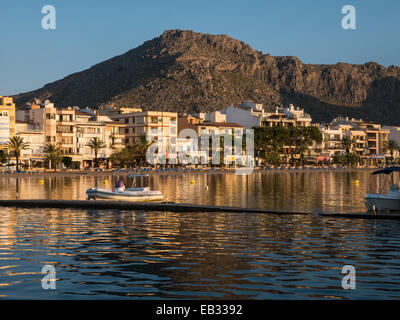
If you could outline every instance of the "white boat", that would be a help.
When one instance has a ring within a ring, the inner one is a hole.
[[[378,177],[383,176],[384,180],[382,184],[376,183],[375,187],[378,191],[378,193],[369,193],[365,195],[364,200],[365,205],[369,211],[374,211],[372,212],[381,211],[385,212],[396,211],[400,211],[400,186],[397,178],[397,183],[393,183],[395,182],[394,176],[396,172],[400,172],[400,167],[390,167],[380,170],[376,171],[372,173],[373,177]],[[378,178],[375,180],[378,181]]]
[[[134,178],[131,188],[115,188],[111,190],[107,189],[95,188],[91,188],[86,191],[87,200],[95,199],[106,199],[124,201],[158,201],[163,200],[163,194],[159,191],[150,190],[150,187],[136,187],[136,177],[148,177],[148,175],[131,175],[129,176]]]

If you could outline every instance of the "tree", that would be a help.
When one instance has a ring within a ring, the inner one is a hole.
[[[286,158],[286,153],[283,146],[289,146],[289,153],[291,157],[291,161],[294,162],[294,154],[300,154],[301,165],[303,162],[304,154],[314,142],[321,143],[322,141],[322,135],[319,129],[315,126],[303,127],[290,127],[288,128],[280,126],[275,126],[271,127],[254,127],[255,147],[258,151],[263,153],[265,158],[269,163],[272,158],[276,163],[276,156],[284,152]]]
[[[6,151],[4,150],[0,150],[0,164],[6,163],[8,159],[8,156]]]
[[[297,129],[298,137],[296,141],[296,152],[300,154],[300,165],[303,165],[304,155],[304,154],[314,142],[319,143],[321,143],[323,138],[322,134],[318,128],[314,126],[311,126],[307,127],[301,127]]]
[[[347,159],[347,163],[351,165],[353,167],[359,163],[360,161],[360,157],[357,155],[353,153],[349,153],[351,154],[346,155]]]
[[[334,163],[344,165],[348,163],[348,160],[346,156],[344,155],[335,155],[333,158]]]
[[[288,147],[289,145],[289,150],[291,158],[291,162],[293,165],[294,159],[294,153],[297,152],[297,147],[300,142],[301,137],[301,133],[299,129],[295,127],[290,127],[286,130],[288,130],[288,135],[286,140]]]
[[[281,163],[281,158],[278,152],[273,151],[268,153],[265,156],[265,160],[266,162],[275,166],[276,165],[280,165]]]
[[[62,161],[63,165],[67,168],[70,168],[72,164],[72,157],[67,156],[63,156],[65,157],[62,157]]]
[[[344,165],[346,164],[352,166],[353,166],[357,165],[360,161],[361,160],[359,156],[353,153],[348,153],[350,154],[342,155],[335,155],[334,157],[334,161],[335,163]]]
[[[351,151],[354,143],[354,138],[353,140],[350,136],[346,136],[342,138],[342,142],[341,142],[346,151],[347,156]]]
[[[95,153],[95,157],[94,161],[96,168],[98,165],[98,158],[97,160],[98,155],[98,151],[106,147],[106,146],[105,142],[101,139],[97,137],[95,137],[90,140],[90,141],[86,146],[90,147],[94,152]]]
[[[393,163],[393,157],[394,151],[399,150],[400,152],[400,148],[397,142],[393,140],[389,140],[384,143],[384,148],[385,152],[389,152],[391,156],[391,163]]]
[[[287,142],[289,138],[289,134],[288,129],[280,126],[276,126],[272,127],[253,127],[254,131],[254,144],[255,148],[263,157],[269,163],[276,162],[277,158],[276,158],[279,154],[283,152],[283,147]],[[274,162],[269,160],[274,159]]]
[[[14,152],[16,159],[16,167],[18,173],[20,171],[19,160],[21,156],[21,151],[29,148],[29,143],[23,141],[23,138],[18,136],[14,136],[8,139],[10,140],[7,143],[8,148],[12,150]]]
[[[154,142],[148,140],[146,135],[141,135],[138,141],[135,141],[133,147],[132,145],[132,150],[134,153],[134,158],[139,160],[139,164],[141,165],[145,163],[146,161],[146,156],[148,149]]]
[[[129,147],[113,153],[110,157],[109,160],[113,163],[111,164],[116,165],[120,167],[124,167],[128,166],[132,167],[135,161],[133,147],[129,146]]]
[[[49,161],[49,169],[52,169],[53,163],[54,165],[54,170],[55,172],[57,168],[57,164],[61,162],[62,158],[61,155],[61,151],[57,146],[56,144],[47,144],[44,149],[44,153],[46,154],[46,160]]]
[[[349,159],[350,161],[349,155],[352,149],[353,145],[355,142],[355,140],[350,137],[352,136],[346,136],[342,138],[342,145],[345,149],[346,150],[346,154],[348,161],[348,163],[346,164],[350,165]]]

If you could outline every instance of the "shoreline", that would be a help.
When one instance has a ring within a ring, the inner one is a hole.
[[[42,171],[22,172],[18,173],[14,172],[8,173],[0,173],[0,178],[20,178],[43,177],[64,177],[87,176],[123,176],[135,174],[145,174],[155,176],[159,175],[163,176],[168,175],[191,174],[228,174],[247,175],[240,172],[241,168],[237,173],[235,168],[226,168],[211,170],[213,169],[204,169],[200,168],[198,169],[181,169],[176,171],[174,170],[167,171],[143,169],[134,169],[108,170],[98,171],[92,170],[76,171],[72,170],[64,171]],[[254,168],[251,174],[256,173],[330,173],[353,172],[367,172],[380,169],[376,167],[355,168],[327,167],[307,167],[305,168]]]

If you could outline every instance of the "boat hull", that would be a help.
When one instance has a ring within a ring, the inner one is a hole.
[[[129,201],[133,202],[144,201],[159,201],[163,200],[163,196],[161,192],[157,191],[151,191],[147,190],[141,191],[115,191],[96,188],[91,188],[86,191],[87,198],[88,200],[93,199],[105,199],[121,201]]]
[[[366,195],[365,196],[365,202],[364,200],[365,205],[369,211],[374,211],[374,207],[376,211],[400,211],[400,198],[398,197],[384,195],[376,194],[368,194]]]

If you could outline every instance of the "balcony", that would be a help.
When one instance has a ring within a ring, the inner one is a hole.
[[[121,149],[125,148],[125,144],[123,143],[114,143],[116,144],[112,144],[111,147],[113,149]]]
[[[117,139],[121,139],[125,138],[125,134],[121,133],[112,133],[110,137],[113,138]]]

